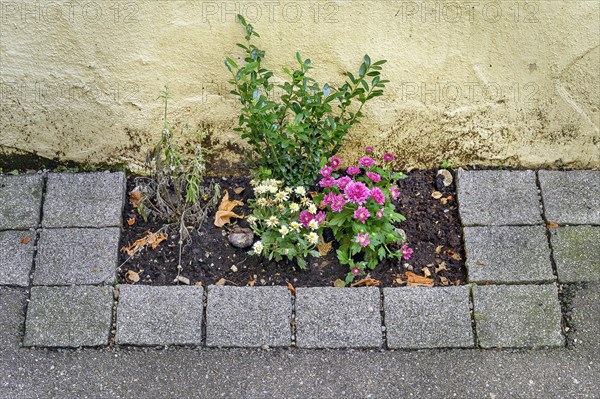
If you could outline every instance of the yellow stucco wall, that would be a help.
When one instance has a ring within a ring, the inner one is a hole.
[[[399,168],[432,167],[449,158],[456,164],[484,164],[532,167],[600,167],[600,1],[402,1],[382,0],[360,1],[200,1],[120,0],[64,1],[0,0],[0,149],[32,152],[45,157],[93,163],[125,162],[134,168],[142,163],[146,150],[158,140],[161,128],[161,103],[157,98],[164,85],[168,85],[172,96],[170,122],[185,129],[184,141],[190,140],[189,132],[199,129],[206,131],[213,151],[212,166],[236,169],[241,141],[234,130],[239,104],[229,92],[224,56],[240,57],[236,42],[243,40],[241,26],[235,22],[235,13],[242,12],[262,36],[258,42],[267,52],[267,66],[277,71],[293,63],[295,50],[312,59],[317,80],[341,83],[343,70],[357,70],[363,54],[369,53],[372,59],[388,59],[383,73],[391,82],[384,96],[368,104],[363,122],[350,133],[341,155],[350,162],[366,144],[397,153]]]

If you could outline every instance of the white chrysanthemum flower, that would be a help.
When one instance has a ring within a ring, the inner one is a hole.
[[[298,204],[296,203],[291,203],[289,207],[290,211],[295,212],[299,211],[300,208]]]
[[[268,227],[272,228],[277,226],[279,223],[279,221],[276,216],[270,216],[265,222],[267,226]]]
[[[312,230],[314,230],[318,229],[319,225],[318,221],[314,219],[308,223],[308,227]]]
[[[313,202],[307,197],[302,197],[304,198],[301,198],[300,202],[302,206],[307,206]]]
[[[294,221],[295,222],[291,222],[290,225],[291,229],[299,233],[301,226],[298,222]]]
[[[259,198],[256,203],[258,205],[262,207],[266,207],[268,204],[268,200],[265,198]]]
[[[268,187],[262,184],[257,186],[254,189],[255,194],[263,195],[264,194],[267,192]]]
[[[281,252],[282,255],[288,255],[289,253],[289,248],[284,248],[286,249],[282,249]]]
[[[264,247],[261,241],[257,241],[253,246],[253,251],[258,255],[261,253],[264,248]]]
[[[305,234],[305,238],[312,244],[316,244],[315,245],[318,243],[319,237],[317,233],[316,232],[312,232],[308,234]]]
[[[317,212],[317,208],[315,204],[313,203],[311,203],[308,207],[308,212],[310,212],[312,214],[316,214]]]
[[[302,196],[306,195],[306,191],[304,187],[298,186],[300,187],[296,187],[294,191],[295,193]]]
[[[281,202],[287,201],[289,198],[289,194],[284,191],[280,191],[276,193],[275,197],[276,201]]]
[[[279,230],[279,233],[284,237],[288,234],[290,230],[289,229],[287,226],[283,225]]]
[[[257,219],[255,216],[251,215],[250,214],[247,218],[247,220],[249,224],[253,224],[256,223]]]
[[[260,182],[254,179],[253,178],[250,182],[250,185],[254,187],[258,185],[259,183]]]
[[[285,187],[283,191],[284,191],[289,194],[294,190],[290,187]]]
[[[268,189],[269,193],[274,194],[276,194],[278,190],[277,186],[271,185],[267,187],[269,188]]]
[[[278,207],[278,209],[280,213],[284,213],[285,211],[286,210],[284,205],[283,204],[279,204]]]
[[[282,183],[282,181],[275,179],[268,179],[264,181],[264,184],[271,186],[279,187]]]

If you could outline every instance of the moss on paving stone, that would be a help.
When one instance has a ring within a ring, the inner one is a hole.
[[[551,242],[559,280],[565,282],[600,281],[600,226],[569,226],[551,229]]]

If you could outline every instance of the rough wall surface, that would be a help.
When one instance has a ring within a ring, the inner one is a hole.
[[[600,4],[596,1],[455,1],[433,2],[380,0],[362,1],[321,0],[237,1],[83,0],[79,2],[64,1],[2,0],[0,6],[0,151],[22,150],[50,158],[91,163],[125,162],[133,168],[142,164],[146,151],[158,140],[161,129],[161,102],[156,99],[166,84],[171,92],[170,120],[181,130],[182,142],[194,141],[193,131],[201,130],[209,134],[205,141],[213,150],[211,168],[239,171],[241,141],[234,130],[239,105],[227,86],[228,73],[223,64],[224,56],[240,57],[236,42],[243,40],[241,26],[235,22],[235,13],[242,12],[261,35],[258,44],[267,51],[267,66],[279,72],[283,66],[293,64],[296,49],[313,61],[316,80],[342,83],[344,70],[357,70],[363,54],[369,53],[372,59],[387,59],[383,74],[391,81],[385,95],[366,105],[364,122],[350,133],[341,155],[346,162],[356,160],[365,144],[397,153],[398,167],[432,167],[449,158],[456,165],[470,163],[508,166],[585,168],[600,167]]]

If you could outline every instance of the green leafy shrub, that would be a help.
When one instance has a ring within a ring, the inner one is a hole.
[[[265,51],[252,44],[252,37],[261,37],[248,22],[239,14],[238,19],[244,27],[246,44],[237,43],[245,52],[245,57],[240,65],[230,58],[226,59],[225,64],[232,76],[230,82],[233,87],[231,93],[239,97],[242,107],[237,129],[252,148],[247,157],[257,179],[275,178],[291,186],[310,186],[317,177],[318,171],[327,159],[338,152],[348,131],[363,115],[361,111],[366,102],[382,94],[387,80],[382,80],[380,74],[384,60],[373,62],[366,54],[356,76],[349,72],[346,73],[347,80],[339,87],[335,88],[328,84],[321,85],[308,75],[312,68],[310,59],[304,59],[296,52],[297,67],[291,69],[283,68],[287,81],[282,84],[274,85],[271,80],[275,74],[264,66]],[[273,98],[272,93],[275,86],[284,91],[280,98]],[[354,100],[360,104],[355,111],[350,110]]]

